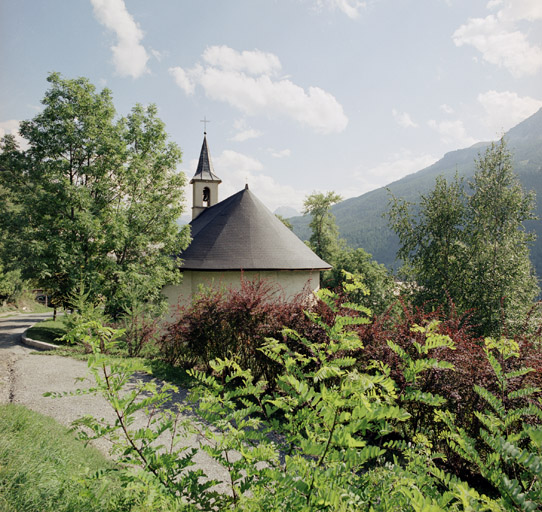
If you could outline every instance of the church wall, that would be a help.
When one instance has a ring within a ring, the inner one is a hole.
[[[219,287],[239,287],[241,278],[241,272],[237,271],[214,272],[204,271],[187,271],[182,272],[183,278],[181,283],[176,285],[169,285],[163,288],[162,292],[167,298],[169,304],[172,311],[177,304],[185,305],[189,303],[193,295],[197,293],[200,285]],[[245,280],[265,279],[278,284],[282,289],[286,297],[291,297],[303,291],[307,285],[307,291],[316,291],[319,287],[319,271],[299,270],[297,271],[244,271],[243,275]]]

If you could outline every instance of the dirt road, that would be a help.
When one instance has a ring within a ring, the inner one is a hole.
[[[43,393],[47,391],[66,392],[91,386],[92,381],[76,382],[77,378],[88,377],[87,363],[69,358],[36,352],[20,343],[21,335],[31,325],[51,315],[45,314],[37,314],[0,318],[0,403],[14,403],[21,404],[33,410],[52,417],[68,427],[72,421],[85,415],[114,420],[114,413],[102,396],[86,395],[79,395],[53,399],[48,397],[43,397]],[[219,465],[200,449],[195,459],[197,467],[201,467],[209,478],[226,481],[227,474],[223,467]],[[105,453],[109,452],[110,444],[104,440],[98,440],[94,444]],[[200,439],[196,436],[190,436],[183,445],[199,447]],[[142,416],[139,420],[142,424],[147,423]],[[186,393],[179,393],[180,400]],[[228,492],[224,486],[222,491]]]

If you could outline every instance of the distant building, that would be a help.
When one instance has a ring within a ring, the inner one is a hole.
[[[295,295],[305,290],[317,290],[320,285],[320,271],[330,269],[330,265],[321,259],[273,214],[249,189],[248,185],[242,190],[218,203],[218,187],[221,181],[214,172],[205,133],[196,173],[190,182],[193,188],[193,200],[191,228],[192,241],[188,248],[179,255],[181,261],[180,270],[183,276],[180,284],[166,286],[163,291],[171,305],[189,302],[194,294],[198,292],[200,285],[229,286],[239,286],[242,274],[246,280],[265,279],[278,283],[287,297]]]

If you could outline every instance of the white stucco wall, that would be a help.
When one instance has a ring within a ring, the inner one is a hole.
[[[189,303],[193,295],[198,292],[200,285],[219,287],[239,287],[242,273],[238,271],[227,271],[223,272],[213,271],[186,271],[182,272],[182,283],[175,285],[169,285],[163,288],[162,293],[166,296],[171,309],[179,304],[184,305]],[[319,290],[320,271],[298,270],[296,271],[243,271],[244,280],[265,279],[278,284],[282,289],[284,297],[288,298],[300,293],[306,288],[308,292]]]

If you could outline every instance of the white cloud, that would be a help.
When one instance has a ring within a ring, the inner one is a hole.
[[[169,73],[173,76],[176,83],[187,95],[193,94],[195,90],[195,83],[191,79],[188,73],[180,67],[169,67]]]
[[[146,64],[149,58],[146,50],[140,43],[143,37],[143,33],[137,24],[127,10],[124,0],[91,0],[93,7],[95,16],[99,22],[116,34],[117,38],[117,43],[111,47],[113,54],[113,60],[117,73],[122,76],[129,76],[137,78],[148,71]]]
[[[227,103],[249,116],[264,115],[271,117],[282,116],[290,118],[321,133],[342,132],[349,121],[334,96],[318,87],[309,87],[307,91],[285,78],[275,78],[275,74],[280,68],[280,62],[274,55],[258,51],[246,52],[239,52],[223,46],[207,48],[203,56],[204,64],[198,64],[193,68],[187,70],[180,67],[170,68],[170,72],[178,85],[187,94],[193,94],[197,84],[203,88],[208,98]]]
[[[366,7],[367,3],[359,0],[317,0],[317,5],[321,7],[325,5],[332,9],[337,9],[341,11],[351,19],[355,19],[359,17],[360,10]]]
[[[498,15],[501,19],[515,21],[522,20],[533,21],[542,19],[542,3],[538,0],[508,0],[504,2],[501,0],[498,2],[488,2],[488,8],[504,4],[503,8],[498,13]]]
[[[446,104],[443,104],[439,106],[440,110],[447,114],[452,114],[454,113],[454,109],[450,106]]]
[[[274,74],[281,69],[281,65],[277,56],[271,53],[262,52],[258,50],[237,52],[237,51],[224,45],[219,46],[213,46],[206,48],[202,56],[203,59],[208,65],[230,71],[246,72],[252,75],[269,74]]]
[[[241,142],[251,139],[257,138],[261,136],[262,132],[259,131],[254,129],[248,129],[239,132],[232,137],[231,139],[232,141]]]
[[[461,120],[448,121],[448,120],[438,122],[434,120],[430,120],[427,125],[439,133],[442,142],[449,145],[451,144],[465,146],[470,146],[478,141],[467,135],[465,128]]]
[[[249,187],[272,212],[279,206],[288,205],[300,209],[305,193],[295,190],[292,186],[279,184],[274,178],[261,172],[264,168],[260,161],[247,155],[231,150],[224,150],[219,156],[213,159],[214,169],[223,181],[219,190],[220,197],[225,198],[239,191],[248,183]],[[194,168],[198,163],[194,162]]]
[[[11,119],[13,120],[0,121],[0,139],[9,134],[14,136],[19,148],[24,150],[28,148],[28,144],[27,140],[22,137],[19,133],[19,127],[20,121]]]
[[[404,112],[399,112],[395,109],[392,109],[392,114],[396,122],[401,126],[406,128],[413,127],[418,127],[418,125],[413,121],[408,113]]]
[[[159,52],[161,51],[155,49],[151,49],[150,51],[154,58],[159,62],[161,62],[164,56],[163,52]]]
[[[542,47],[530,44],[525,33],[520,30],[517,22],[522,21],[531,22],[542,18],[542,2],[538,0],[509,0],[503,1],[493,0],[488,3],[488,8],[503,7],[495,14],[491,14],[484,18],[471,18],[456,30],[452,37],[456,46],[471,45],[481,52],[484,60],[490,63],[507,69],[516,77],[537,74],[542,68]]]
[[[371,168],[359,170],[354,173],[354,177],[359,184],[355,191],[351,190],[341,194],[345,197],[354,197],[389,184],[407,175],[418,171],[425,168],[438,160],[438,158],[428,154],[414,154],[410,151],[404,150],[395,154],[389,159],[378,164]]]
[[[291,150],[289,149],[285,149],[277,151],[278,150],[272,150],[271,148],[270,152],[273,157],[278,158],[282,158],[289,157],[291,154]]]
[[[258,130],[250,128],[247,123],[245,119],[235,120],[233,127],[237,132],[230,140],[238,142],[242,142],[251,139],[257,138],[261,136],[262,132]]]
[[[506,131],[536,112],[542,105],[542,101],[527,96],[521,97],[515,92],[506,91],[498,92],[494,90],[490,90],[484,93],[480,93],[477,98],[480,103],[486,111],[486,115],[485,124],[490,128],[492,137],[496,135],[499,136]]]

